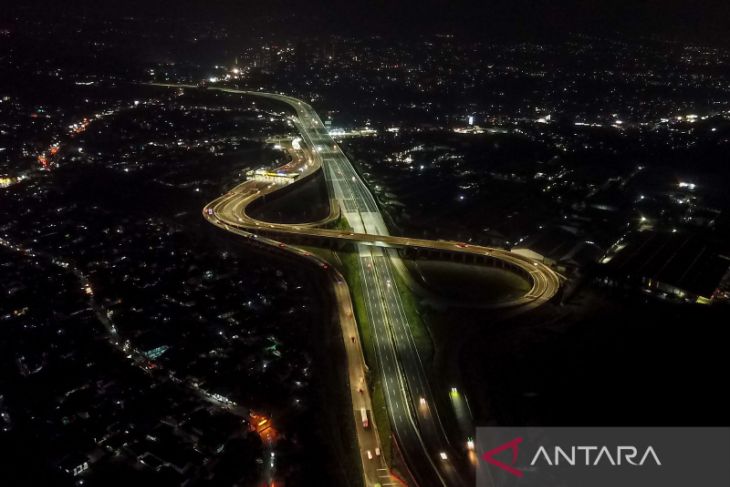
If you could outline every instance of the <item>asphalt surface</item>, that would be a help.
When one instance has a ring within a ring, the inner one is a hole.
[[[394,483],[382,458],[374,454],[380,446],[367,387],[361,387],[366,369],[348,290],[342,276],[310,253],[278,241],[294,236],[318,239],[334,239],[353,243],[357,248],[366,308],[372,328],[379,371],[392,428],[411,475],[420,486],[456,486],[470,483],[470,464],[462,445],[451,445],[439,416],[436,405],[398,288],[395,272],[404,269],[394,248],[405,247],[460,254],[488,259],[492,264],[518,272],[531,282],[531,288],[525,295],[497,306],[527,309],[542,305],[556,294],[561,284],[560,277],[547,266],[503,249],[464,244],[459,242],[416,239],[389,235],[376,201],[347,158],[331,138],[315,111],[307,103],[289,96],[221,88],[208,88],[231,93],[269,98],[288,104],[297,111],[292,119],[304,142],[300,149],[288,148],[293,160],[283,170],[300,174],[297,180],[248,180],[206,205],[202,214],[211,223],[245,237],[318,262],[331,275],[340,310],[340,320],[347,352],[351,394],[366,485],[378,483],[384,486]],[[246,210],[252,202],[287,185],[302,181],[320,170],[324,171],[330,197],[337,209],[320,221],[295,224],[281,224],[259,221],[251,217]],[[353,231],[346,231],[322,227],[337,220],[342,215]],[[360,416],[361,406],[368,410],[370,426],[364,429]],[[177,88],[194,86],[164,85]]]

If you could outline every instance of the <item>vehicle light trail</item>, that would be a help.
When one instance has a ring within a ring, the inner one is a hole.
[[[301,136],[293,160],[286,165],[289,171],[298,171],[298,178],[288,178],[279,184],[253,179],[247,180],[205,206],[203,216],[212,224],[267,247],[294,254],[318,264],[330,277],[340,311],[340,318],[348,361],[351,395],[366,485],[383,484],[382,472],[387,471],[382,456],[372,454],[380,445],[375,429],[366,427],[361,410],[373,411],[367,389],[359,386],[366,368],[355,322],[348,288],[341,275],[323,260],[293,245],[284,245],[281,239],[289,242],[348,243],[356,246],[367,313],[372,327],[375,348],[387,410],[400,449],[416,482],[423,487],[464,485],[468,459],[457,454],[444,429],[419,355],[396,283],[395,273],[403,268],[394,249],[401,248],[455,255],[483,264],[503,268],[519,274],[530,282],[531,289],[522,296],[495,306],[527,310],[549,301],[559,290],[562,278],[546,265],[502,249],[442,240],[438,241],[390,235],[372,195],[344,154],[333,141],[313,108],[302,100],[284,95],[213,87],[208,90],[268,98],[287,104],[297,112],[293,121]],[[330,198],[330,214],[318,221],[287,224],[258,221],[246,211],[256,200],[294,184],[299,184],[320,171],[324,173]],[[342,217],[353,230],[325,228]],[[175,88],[197,88],[191,85],[155,84]]]

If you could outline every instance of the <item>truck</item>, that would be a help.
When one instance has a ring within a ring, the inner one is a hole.
[[[361,408],[360,411],[361,418],[364,429],[369,427],[369,423],[367,414],[367,410],[365,408]]]

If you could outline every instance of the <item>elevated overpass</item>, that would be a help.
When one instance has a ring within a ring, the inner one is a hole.
[[[358,407],[372,408],[370,397],[359,390],[358,385],[366,369],[347,287],[341,275],[317,257],[295,245],[314,244],[332,247],[351,246],[357,251],[366,308],[373,329],[374,343],[387,409],[396,439],[414,479],[421,487],[467,485],[467,466],[445,432],[393,276],[404,269],[396,249],[404,249],[409,252],[435,254],[462,261],[502,268],[520,274],[530,283],[530,290],[519,297],[494,305],[521,311],[531,309],[549,301],[557,294],[561,284],[561,277],[547,266],[503,249],[443,240],[431,240],[390,235],[372,195],[343,153],[331,138],[315,111],[303,101],[285,95],[221,88],[207,88],[223,92],[268,98],[289,105],[297,114],[291,118],[303,139],[298,149],[291,147],[292,159],[283,167],[272,170],[296,171],[300,176],[284,183],[253,179],[241,183],[203,207],[203,215],[210,223],[262,245],[293,253],[304,259],[316,261],[330,276],[338,301],[341,323],[347,352],[351,393],[366,485],[393,483],[382,473],[388,470],[381,457],[371,459],[367,452],[379,444],[379,439],[361,427]],[[330,199],[330,213],[320,221],[285,224],[258,220],[250,215],[252,205],[265,204],[268,196],[290,189],[320,172],[324,173]],[[345,219],[352,230],[332,228],[340,218]],[[195,88],[189,85],[161,85],[178,88]]]

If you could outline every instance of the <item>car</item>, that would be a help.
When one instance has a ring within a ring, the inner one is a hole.
[[[380,453],[380,449],[381,448],[377,447],[376,446],[375,451],[376,456],[380,456],[381,452]]]
[[[366,451],[368,458],[368,459],[372,460],[373,458],[373,456],[371,450],[367,450],[367,453]]]
[[[206,211],[208,215],[213,215],[214,212],[212,208],[207,208]]]
[[[460,248],[467,248],[469,247],[468,244],[464,243],[457,243],[456,246]]]
[[[279,243],[278,246],[280,248],[285,248],[286,246],[287,245],[283,243]]]
[[[326,270],[330,268],[329,267],[328,264],[324,263],[320,265],[322,266],[321,267]]]

